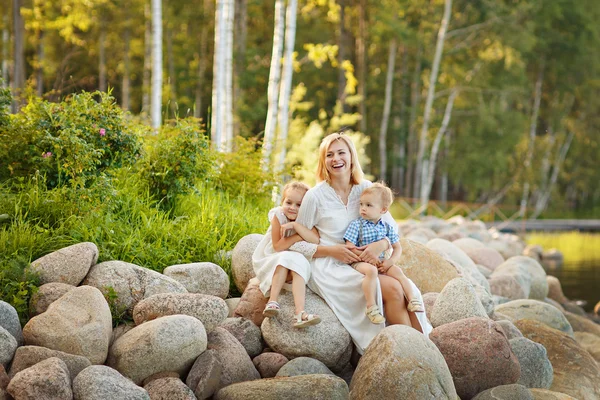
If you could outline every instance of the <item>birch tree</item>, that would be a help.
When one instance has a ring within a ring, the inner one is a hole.
[[[19,95],[24,87],[25,83],[25,32],[23,19],[21,15],[21,0],[13,0],[13,28],[14,32],[13,37],[14,54],[13,71],[13,80],[12,84],[14,93]],[[20,108],[19,101],[15,97],[12,107],[14,113]]]
[[[152,0],[152,80],[151,103],[151,116],[152,126],[156,131],[161,125],[162,85],[162,0]]]
[[[395,37],[390,41],[389,48],[389,53],[387,67],[385,90],[385,96],[383,113],[379,136],[379,147],[380,169],[380,179],[386,180],[387,174],[387,133],[392,102],[393,79],[394,77],[395,63],[397,47],[397,43]]]
[[[231,149],[233,138],[233,120],[234,118],[233,111],[233,44],[234,22],[235,8],[234,0],[227,0],[226,5],[227,5],[226,16],[226,24],[225,28],[226,32],[225,67],[224,92],[225,96],[223,114],[224,112],[225,130],[224,135],[221,136],[222,140],[221,147],[227,152],[231,151]]]

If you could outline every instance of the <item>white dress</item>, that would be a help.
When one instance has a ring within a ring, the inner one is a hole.
[[[260,289],[265,296],[269,296],[273,274],[277,266],[280,265],[299,274],[307,283],[310,278],[310,264],[306,257],[300,253],[293,251],[285,251],[277,252],[273,247],[271,231],[272,231],[271,225],[261,241],[255,250],[252,257],[253,266],[256,276],[260,282]],[[290,222],[284,214],[281,207],[276,207],[269,212],[269,222],[276,215],[281,225]],[[284,289],[291,290],[291,285],[284,284]],[[289,232],[288,236],[294,233]]]
[[[309,288],[323,298],[350,334],[358,350],[362,354],[371,341],[383,328],[382,324],[377,325],[371,323],[365,314],[366,304],[362,289],[363,275],[348,265],[332,257],[312,258],[311,278],[308,284]],[[343,237],[346,230],[351,221],[359,217],[359,199],[363,190],[373,184],[368,181],[364,181],[357,185],[353,185],[346,206],[327,182],[322,182],[307,192],[302,202],[297,221],[310,229],[316,226],[320,235],[320,245],[330,246],[344,243]],[[424,313],[416,313],[423,332],[427,337],[432,329]],[[383,309],[381,290],[378,279],[376,300],[378,305]],[[383,215],[383,219],[397,229],[397,225],[389,213]],[[422,300],[422,296],[415,284],[411,282],[418,299]],[[315,245],[314,249],[311,255],[317,250]]]

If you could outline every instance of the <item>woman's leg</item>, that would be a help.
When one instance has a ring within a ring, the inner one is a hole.
[[[292,292],[294,300],[295,308],[295,313],[296,315],[304,310],[305,302],[305,295],[306,291],[305,289],[306,283],[304,279],[296,272],[292,271],[293,280],[292,281]]]
[[[400,324],[414,327],[406,307],[404,292],[399,281],[389,276],[381,275],[379,277],[384,304],[385,316],[389,324]]]
[[[281,265],[278,265],[273,273],[271,285],[269,302],[273,301],[277,302],[280,292],[285,282],[288,275],[289,270]]]
[[[371,264],[363,262],[361,262],[354,265],[354,268],[365,276],[363,280],[362,287],[367,304],[367,308],[368,308],[376,304],[375,298],[377,287],[377,282],[378,272],[376,267]]]

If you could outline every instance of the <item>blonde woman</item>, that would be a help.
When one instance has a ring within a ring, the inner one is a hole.
[[[360,353],[364,351],[374,337],[384,328],[384,324],[372,324],[365,314],[366,302],[362,289],[363,275],[348,265],[360,261],[377,264],[380,254],[389,248],[390,242],[384,239],[358,249],[362,251],[359,256],[346,245],[343,238],[350,222],[359,217],[359,205],[360,197],[364,189],[372,185],[370,181],[365,180],[354,145],[348,136],[338,133],[333,133],[324,138],[320,146],[317,173],[318,184],[307,192],[304,198],[296,221],[309,229],[316,227],[320,237],[320,245],[310,245],[310,254],[303,253],[311,259],[311,277],[308,283],[308,287],[324,299],[350,334]],[[402,324],[410,326],[428,335],[432,328],[423,312],[416,314],[408,311],[404,293],[401,284],[394,278],[383,275],[378,277],[377,288],[377,303],[380,309],[384,311],[388,324]],[[381,217],[387,222],[398,228],[388,211]],[[415,295],[422,301],[422,295],[411,280]]]

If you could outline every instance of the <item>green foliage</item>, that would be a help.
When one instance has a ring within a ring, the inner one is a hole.
[[[0,299],[12,305],[16,310],[19,316],[22,325],[29,319],[29,301],[32,295],[37,292],[39,284],[39,280],[36,276],[24,271],[25,267],[29,264],[28,260],[22,257],[18,257],[10,260],[0,268]]]
[[[109,306],[110,312],[111,312],[113,328],[124,323],[131,322],[133,321],[132,317],[127,311],[127,307],[118,304],[118,295],[112,286],[105,286],[102,292]]]
[[[0,129],[5,126],[8,125],[9,121],[8,110],[10,106],[12,99],[9,88],[1,88],[3,81],[0,77]]]
[[[146,153],[143,160],[140,164],[140,172],[149,182],[150,193],[157,199],[161,201],[166,209],[172,208],[174,200],[177,196],[189,193],[193,188],[196,180],[205,180],[213,174],[215,155],[210,149],[210,142],[204,133],[199,120],[192,118],[177,120],[174,124],[165,125],[158,135],[150,135],[146,137]]]
[[[0,158],[6,161],[0,169],[0,181],[12,177],[24,177],[39,171],[46,176],[46,182],[49,187],[56,187],[67,182],[82,186],[92,177],[97,176],[109,166],[116,167],[131,164],[139,154],[140,146],[139,138],[133,126],[128,126],[121,110],[109,94],[99,92],[91,93],[84,93],[73,95],[61,103],[53,103],[34,98],[19,114],[15,115],[10,125],[0,130]]]

